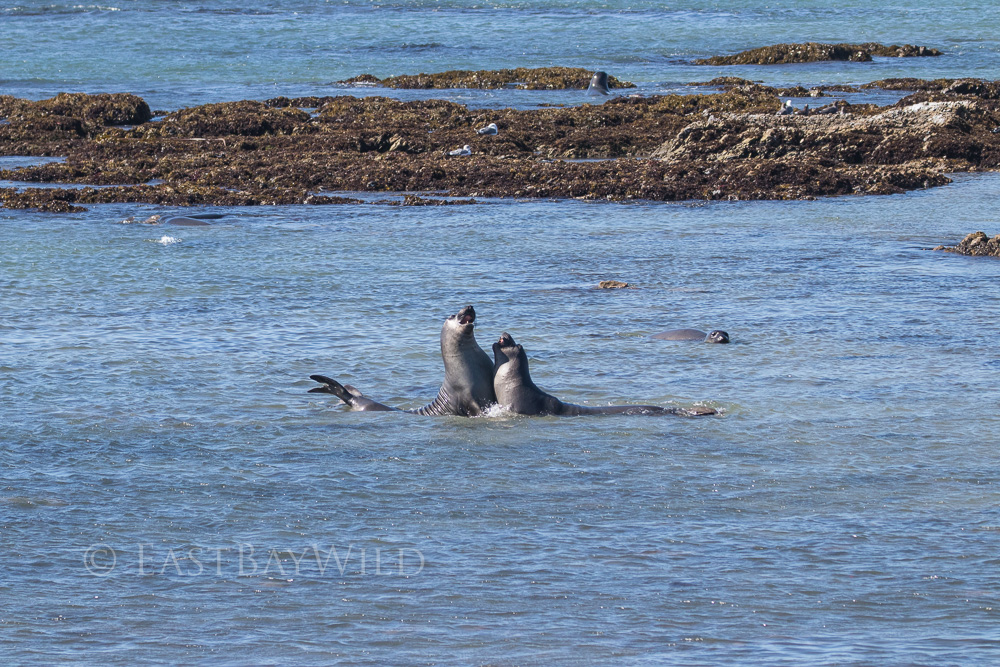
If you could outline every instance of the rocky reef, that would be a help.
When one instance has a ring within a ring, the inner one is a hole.
[[[939,246],[933,249],[971,256],[985,256],[1000,257],[1000,234],[991,238],[981,231],[968,234],[957,246]]]
[[[617,96],[598,104],[536,109],[474,109],[444,100],[401,101],[384,97],[305,97],[209,104],[180,110],[153,119],[146,103],[132,95],[64,95],[36,102],[0,96],[0,155],[65,156],[65,161],[0,171],[0,180],[22,182],[0,190],[4,206],[64,212],[91,203],[134,202],[175,205],[362,204],[351,192],[402,192],[414,194],[397,205],[437,205],[461,196],[467,202],[488,197],[679,200],[798,199],[847,194],[887,194],[946,184],[949,172],[1000,169],[1000,105],[998,83],[964,79],[935,83],[887,107],[838,101],[828,115],[778,115],[780,90],[741,80],[728,81],[723,92],[705,95]],[[475,130],[492,122],[500,128],[496,136],[479,136]],[[448,152],[467,144],[470,156],[450,157]],[[29,184],[77,184],[73,187],[33,187]]]
[[[805,43],[779,44],[757,48],[726,56],[717,56],[694,60],[692,64],[717,66],[736,65],[763,65],[801,63],[826,61],[870,62],[873,56],[890,57],[922,57],[943,55],[938,49],[910,45],[896,46],[888,46],[877,43],[851,44],[832,44],[809,42]]]
[[[453,70],[440,73],[394,76],[380,79],[370,74],[364,74],[339,82],[349,84],[375,85],[389,88],[406,89],[438,89],[459,88],[498,89],[506,87],[531,90],[586,89],[594,71],[581,68],[547,67],[472,71],[466,70]],[[608,80],[609,89],[634,88],[634,84],[609,75]]]

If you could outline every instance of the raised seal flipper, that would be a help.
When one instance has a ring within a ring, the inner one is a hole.
[[[311,379],[324,385],[309,390],[310,393],[328,393],[336,395],[339,399],[350,406],[353,410],[366,411],[392,411],[396,409],[364,397],[360,391],[350,385],[344,386],[334,379],[321,375],[310,375]]]
[[[310,379],[322,384],[323,386],[313,388],[309,390],[309,393],[329,393],[335,395],[347,404],[352,396],[348,389],[335,380],[326,376],[315,374],[317,375],[310,375]]]

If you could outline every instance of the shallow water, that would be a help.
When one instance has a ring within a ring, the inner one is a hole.
[[[998,656],[1000,497],[996,458],[999,262],[930,251],[978,229],[998,234],[998,174],[962,175],[946,187],[894,196],[791,202],[608,203],[575,201],[489,202],[451,207],[303,206],[197,210],[227,214],[204,228],[121,223],[196,211],[152,206],[108,205],[64,215],[0,209],[0,654],[10,663],[428,664],[993,664]],[[41,99],[62,90],[135,92],[159,109],[251,97],[348,92],[327,83],[354,75],[544,65],[600,66],[652,93],[728,73],[781,84],[860,83],[890,76],[997,76],[997,18],[986,2],[932,8],[914,3],[674,3],[668,11],[654,3],[280,2],[265,10],[216,0],[184,4],[149,0],[107,6],[29,1],[0,9],[0,93]],[[536,383],[563,399],[593,405],[623,402],[714,406],[720,417],[438,418],[348,412],[328,395],[310,394],[310,373],[330,374],[396,406],[416,407],[432,399],[441,380],[440,321],[469,302],[477,306],[479,342],[486,348],[505,330],[526,347]],[[946,50],[944,58],[760,68],[695,68],[687,60],[786,40],[919,43]],[[489,107],[582,102],[574,91],[400,91]],[[727,330],[730,346],[657,341],[649,335],[678,326]],[[635,290],[597,290],[603,279],[628,280]]]
[[[280,207],[235,210],[209,227],[185,229],[118,224],[125,216],[177,211],[109,205],[65,216],[13,211],[0,213],[3,292],[0,333],[4,489],[0,515],[6,552],[2,652],[16,660],[191,661],[380,664],[440,661],[562,664],[677,661],[934,662],[959,654],[975,662],[993,657],[1000,517],[995,462],[998,262],[928,251],[994,219],[999,178],[962,176],[952,186],[898,196],[788,203],[612,204],[577,202],[494,203],[456,207]],[[397,406],[414,407],[433,397],[441,375],[436,336],[442,319],[466,303],[476,304],[483,346],[507,329],[529,350],[535,382],[565,399],[597,405],[617,401],[715,405],[724,416],[699,419],[637,417],[460,419],[346,412],[325,395],[308,394],[310,373],[329,373]],[[734,340],[729,346],[650,341],[649,334],[679,326],[727,329]],[[634,290],[595,290],[605,277],[632,281]]]
[[[858,84],[891,77],[981,77],[995,80],[1000,63],[1000,21],[992,1],[973,0],[958,7],[902,0],[883,2],[798,0],[767,5],[736,0],[674,2],[666,9],[658,2],[553,0],[537,2],[471,2],[467,0],[402,0],[382,3],[285,0],[266,4],[211,0],[179,4],[168,0],[127,0],[103,3],[15,0],[0,9],[5,47],[0,53],[0,91],[37,100],[61,91],[130,92],[143,96],[153,109],[168,110],[216,101],[307,95],[372,94],[371,88],[345,88],[334,83],[366,72],[380,77],[461,69],[561,66],[601,69],[638,85],[641,93],[685,91],[683,84],[731,74],[776,85]],[[908,43],[940,48],[946,55],[936,58],[877,58],[871,63],[819,63],[787,66],[718,68],[690,65],[692,59],[778,43],[806,41]],[[529,106],[545,103],[577,104],[593,100],[560,91],[500,95],[495,92],[463,91],[446,95],[471,106]],[[406,99],[443,96],[440,91],[377,91]]]

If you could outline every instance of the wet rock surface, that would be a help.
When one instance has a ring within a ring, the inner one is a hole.
[[[934,250],[942,250],[959,254],[971,256],[983,256],[1000,257],[1000,234],[991,238],[981,231],[968,234],[957,246],[939,246]]]
[[[439,73],[395,76],[380,79],[370,74],[363,74],[341,82],[349,84],[374,85],[391,88],[406,89],[439,89],[458,88],[497,89],[507,87],[532,90],[586,89],[594,71],[581,68],[548,67],[544,68],[523,68],[492,70],[455,70]],[[608,81],[609,88],[635,88],[634,84],[609,76]]]
[[[131,95],[64,95],[36,102],[0,96],[0,155],[66,156],[66,161],[0,171],[0,180],[28,182],[25,186],[0,188],[4,206],[64,212],[89,204],[115,202],[178,205],[362,204],[344,192],[411,193],[393,205],[456,204],[489,197],[680,200],[703,199],[802,199],[839,194],[886,194],[945,184],[948,172],[1000,169],[1000,109],[997,83],[966,79],[942,81],[927,86],[908,81],[920,90],[888,107],[836,101],[830,115],[777,116],[782,90],[733,78],[716,95],[616,96],[601,104],[537,109],[473,109],[445,100],[401,101],[384,97],[306,97],[210,104],[172,112],[154,121],[145,102]],[[496,136],[478,136],[475,129],[493,122],[500,128]],[[472,155],[449,158],[448,152],[469,144]],[[90,187],[31,187],[30,183],[85,184]]]
[[[717,56],[694,60],[692,64],[717,66],[734,65],[763,65],[834,61],[870,62],[873,56],[888,57],[925,57],[942,55],[939,50],[922,46],[904,45],[900,46],[894,45],[888,46],[877,43],[851,44],[832,44],[809,42],[801,43],[779,44],[757,48],[726,56]]]

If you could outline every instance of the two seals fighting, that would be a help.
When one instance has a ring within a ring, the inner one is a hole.
[[[471,304],[445,320],[440,335],[441,353],[445,368],[445,377],[437,396],[432,402],[420,408],[403,412],[424,415],[452,415],[472,417],[484,414],[492,405],[497,404],[508,411],[523,415],[547,415],[568,416],[602,414],[670,414],[684,416],[699,416],[717,413],[711,408],[682,409],[648,405],[586,406],[565,403],[538,388],[529,376],[527,355],[507,332],[493,346],[494,358],[492,362],[476,341],[474,331],[476,314]],[[369,398],[353,387],[322,375],[312,375],[309,377],[323,385],[309,391],[334,394],[353,409],[361,411],[394,411],[399,410]]]

